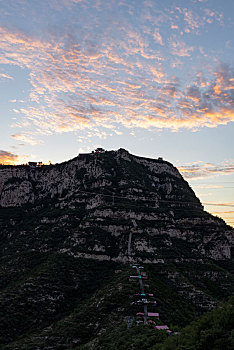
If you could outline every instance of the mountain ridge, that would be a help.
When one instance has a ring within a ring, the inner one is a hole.
[[[86,221],[82,228],[86,229],[89,212],[91,226],[94,219],[96,227],[99,220],[99,228],[110,233],[113,238],[128,230],[137,231],[131,220],[137,221],[139,234],[146,230],[149,241],[153,236],[166,235],[171,238],[178,238],[189,243],[193,243],[197,236],[200,241],[200,254],[220,260],[231,257],[231,245],[232,239],[229,227],[221,220],[205,212],[199,200],[195,195],[193,191],[174,166],[168,162],[161,160],[153,160],[129,154],[126,150],[121,150],[99,153],[83,154],[69,161],[57,165],[38,168],[34,168],[27,166],[19,166],[11,168],[0,168],[0,203],[3,208],[31,206],[32,211],[38,212],[48,204],[55,211],[49,216],[59,216],[61,210],[74,211],[78,212],[77,219],[83,220],[82,215],[86,215]],[[41,223],[47,224],[55,222],[56,218],[49,218],[45,215],[41,219]],[[99,255],[104,249],[102,243],[96,249],[95,254]],[[211,246],[215,236],[220,245],[215,248]],[[213,233],[209,235],[202,231],[202,224]],[[199,233],[191,233],[190,225]],[[66,217],[61,215],[59,220],[66,221]],[[140,249],[145,250],[138,241]],[[223,241],[218,240],[221,234]],[[212,225],[218,227],[218,232]],[[101,225],[104,220],[106,225]]]
[[[72,160],[60,164],[39,167],[21,166],[0,166],[0,249],[1,253],[0,268],[0,306],[3,311],[0,321],[0,339],[4,349],[58,349],[73,349],[92,348],[93,341],[113,328],[124,324],[127,316],[133,314],[129,297],[134,291],[128,280],[130,262],[143,264],[150,279],[151,292],[156,292],[159,310],[167,324],[181,327],[202,313],[215,307],[233,293],[234,278],[233,273],[233,230],[221,220],[206,212],[188,184],[173,165],[160,159],[154,160],[134,156],[124,150],[79,155]]]

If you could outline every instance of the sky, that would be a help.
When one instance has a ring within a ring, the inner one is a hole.
[[[222,218],[234,227],[234,34],[234,0],[65,0],[0,0],[0,164],[21,164],[30,161],[37,161],[57,163],[73,158],[80,153],[90,152],[98,146],[111,151],[122,147],[136,155],[154,158],[162,157],[175,165],[189,183],[208,211]]]

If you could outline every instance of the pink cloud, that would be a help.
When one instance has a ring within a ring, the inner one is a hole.
[[[193,52],[194,48],[191,46],[187,46],[185,42],[181,40],[174,36],[169,41],[171,49],[171,54],[176,56],[183,57],[187,57],[191,56],[191,52]]]
[[[19,158],[19,156],[10,152],[4,151],[5,150],[0,150],[0,164],[11,165],[12,165],[16,164]]]
[[[165,71],[166,58],[159,52],[152,52],[148,42],[140,31],[135,31],[132,26],[120,28],[120,38],[118,42],[111,37],[107,43],[104,39],[100,45],[88,43],[89,38],[78,44],[77,40],[69,38],[66,34],[57,41],[51,36],[47,41],[36,39],[19,32],[11,32],[0,26],[0,48],[2,52],[0,62],[29,68],[30,74],[31,91],[30,96],[31,104],[19,110],[25,116],[21,122],[22,126],[26,131],[22,133],[15,133],[13,137],[18,140],[35,144],[35,136],[25,129],[27,122],[27,129],[34,128],[34,132],[45,134],[78,130],[86,128],[91,129],[101,125],[111,129],[113,123],[121,123],[126,127],[131,128],[136,127],[149,129],[154,128],[162,129],[166,128],[174,131],[184,128],[192,129],[203,127],[212,127],[234,121],[233,100],[233,89],[234,77],[232,68],[227,65],[219,64],[212,77],[207,78],[200,72],[192,79],[192,83],[185,86],[181,84],[179,80],[167,75]],[[168,45],[175,58],[175,64],[181,64],[178,57],[190,56],[193,48],[173,35]]]
[[[0,79],[3,78],[1,79],[6,79],[13,80],[13,77],[7,74],[1,73],[0,75]]]
[[[196,32],[201,25],[202,25],[199,16],[194,13],[190,10],[186,9],[183,9],[184,19],[187,25],[190,30],[195,30]]]
[[[165,45],[163,43],[162,37],[158,30],[155,30],[154,34],[153,32],[153,37],[156,42],[161,45]]]
[[[19,134],[21,133],[16,134],[12,134],[11,137],[16,140],[19,141],[33,145],[35,145],[42,142],[40,142],[40,141],[31,135],[25,132],[24,134]]]
[[[215,164],[207,164],[199,162],[199,163],[191,165],[179,166],[178,169],[182,174],[185,178],[202,178],[210,176],[221,175],[229,175],[233,173],[234,173],[234,162],[230,162],[229,164],[223,164],[219,165]]]

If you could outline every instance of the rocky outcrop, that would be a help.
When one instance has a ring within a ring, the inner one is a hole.
[[[128,234],[132,232],[131,253],[134,260],[154,262],[164,258],[174,260],[180,258],[207,257],[217,260],[230,259],[233,240],[233,231],[222,220],[212,216],[204,211],[201,203],[187,183],[173,165],[161,159],[154,160],[135,156],[124,150],[120,150],[101,153],[82,154],[70,161],[60,164],[39,167],[21,166],[0,166],[0,204],[4,212],[11,208],[21,208],[26,217],[34,213],[35,220],[31,220],[31,226],[24,227],[25,222],[11,218],[11,225],[1,229],[8,235],[9,229],[17,242],[22,235],[29,236],[28,241],[33,240],[38,243],[38,249],[43,252],[52,249],[63,251],[74,256],[90,257],[100,260],[110,260],[124,262],[128,261]],[[63,230],[63,238],[58,249],[55,242],[53,247],[41,238],[48,227],[56,234]],[[17,233],[13,234],[14,230],[17,225]]]
[[[155,293],[159,311],[164,323],[183,326],[194,319],[201,312],[212,309],[220,301],[233,293],[232,258],[233,230],[220,219],[205,212],[199,200],[175,167],[162,159],[153,160],[134,156],[125,150],[121,149],[117,151],[81,155],[65,163],[41,167],[17,166],[0,166],[0,249],[1,253],[0,270],[0,341],[5,349],[75,349],[97,338],[103,332],[108,332],[113,326],[122,324],[127,315],[135,315],[129,296],[138,291],[128,279],[133,270],[128,264],[137,262],[144,265],[147,271],[149,292]]]

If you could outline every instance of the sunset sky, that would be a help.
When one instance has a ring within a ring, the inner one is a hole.
[[[134,154],[153,158],[162,157],[177,166],[205,206],[206,210],[223,218],[234,227],[234,4],[232,0],[40,0],[0,0],[0,116],[1,120],[0,163],[11,164],[25,163],[29,161],[60,162],[73,158],[79,153],[88,152],[99,146],[109,150],[123,148]]]

